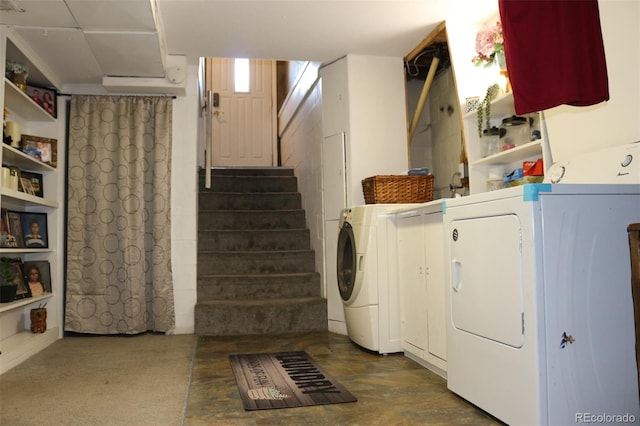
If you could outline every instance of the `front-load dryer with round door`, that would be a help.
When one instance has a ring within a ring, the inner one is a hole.
[[[384,354],[402,351],[400,331],[399,288],[397,277],[397,258],[395,225],[391,217],[392,212],[412,204],[372,204],[352,207],[342,211],[340,220],[337,253],[337,281],[343,304],[348,337],[355,343],[364,348]]]

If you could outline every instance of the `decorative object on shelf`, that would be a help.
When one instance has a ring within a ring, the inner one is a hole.
[[[41,213],[23,212],[21,215],[21,219],[23,235],[25,247],[30,248],[48,248],[47,213]]]
[[[27,86],[27,79],[29,73],[27,67],[22,63],[11,60],[7,60],[6,63],[5,76],[17,87],[22,91],[26,92]]]
[[[486,93],[484,98],[478,105],[477,111],[478,129],[478,134],[481,138],[483,130],[482,127],[484,121],[487,129],[491,128],[490,120],[491,116],[491,103],[497,96],[499,92],[500,88],[498,84],[494,84],[489,86]]]
[[[57,167],[57,140],[55,139],[23,134],[22,137],[22,151],[26,154],[31,156],[38,160],[50,165],[53,167]]]
[[[9,234],[13,237],[14,243],[13,248],[20,248],[24,247],[24,242],[22,230],[21,216],[20,212],[3,209],[8,227]]]
[[[15,167],[2,167],[2,186],[9,189],[16,191],[18,190],[19,182],[19,173]]]
[[[21,179],[25,179],[29,181],[33,191],[32,195],[40,197],[44,197],[43,176],[41,173],[36,173],[32,172],[22,171],[21,174]]]
[[[498,53],[504,54],[504,41],[501,24],[498,20],[495,25],[487,29],[482,30],[477,33],[475,46],[477,55],[472,60],[475,65],[478,66],[484,65],[486,67],[493,66],[496,62]]]
[[[15,148],[19,150],[21,138],[22,140],[21,129],[19,123],[12,121],[7,121],[5,124],[5,135],[10,139],[9,144]]]
[[[17,248],[17,242],[15,236],[11,234],[8,221],[8,213],[7,209],[2,209],[0,212],[0,248]]]
[[[481,157],[484,158],[496,154],[500,151],[500,129],[495,126],[484,130],[481,140]]]
[[[57,118],[56,101],[56,91],[46,88],[28,85],[26,89],[27,95],[43,109],[48,113],[55,118]]]
[[[30,329],[34,333],[44,333],[47,329],[47,312],[45,307],[46,303],[45,302],[44,306],[40,306],[37,308],[31,309],[30,313],[31,325]]]
[[[465,98],[465,113],[469,113],[477,109],[478,105],[479,105],[480,99],[477,95],[473,97],[469,97]]]
[[[506,60],[504,50],[496,52],[495,56],[496,60],[496,64],[498,65],[499,69],[499,73],[501,77],[501,88],[504,93],[507,93],[511,92],[511,86],[509,78],[506,64]]]
[[[20,187],[21,191],[27,194],[31,195],[35,195],[35,193],[32,185],[30,180],[26,178],[22,177],[20,179]]]
[[[21,258],[6,258],[4,257],[0,259],[0,288],[2,292],[0,299],[3,304],[14,300],[31,297],[31,293],[25,284],[23,275],[22,262]]]
[[[41,295],[47,293],[51,293],[51,282],[50,265],[48,261],[25,261],[23,270],[25,275],[25,280],[33,296]]]

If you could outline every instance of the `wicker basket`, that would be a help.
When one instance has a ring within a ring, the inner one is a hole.
[[[420,175],[416,176],[396,175],[378,175],[361,180],[366,204],[419,203],[427,202],[433,200],[433,175]]]

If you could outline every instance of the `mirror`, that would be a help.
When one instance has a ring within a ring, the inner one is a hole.
[[[466,166],[459,166],[467,163],[463,138],[462,119],[454,72],[450,55],[445,22],[442,22],[414,49],[404,58],[407,96],[408,136],[409,164],[411,168],[428,168],[434,176],[434,199],[449,198],[456,194],[468,195],[468,182]]]

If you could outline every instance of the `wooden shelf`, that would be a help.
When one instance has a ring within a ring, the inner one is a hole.
[[[542,155],[541,141],[535,141],[522,145],[472,162],[471,165],[499,165],[508,164],[521,159],[536,155]]]
[[[5,77],[5,106],[28,121],[45,122],[53,122],[57,120],[43,109],[25,93],[21,90]]]
[[[24,331],[13,335],[1,341],[0,342],[0,374],[1,374],[14,367],[42,350],[53,343],[61,337],[58,326],[49,328],[43,333],[33,333],[30,331]]]
[[[5,202],[15,208],[25,207],[34,205],[54,208],[58,208],[59,202],[39,197],[7,188],[1,187],[0,192],[3,199],[2,203],[4,208]]]
[[[40,302],[41,304],[44,301],[53,297],[53,293],[48,293],[43,295],[22,299],[7,303],[0,303],[0,313],[9,311],[23,307],[32,304]]]
[[[38,172],[42,172],[55,171],[56,169],[48,164],[38,160],[33,157],[28,155],[21,151],[3,143],[3,163],[19,167],[22,170]]]

